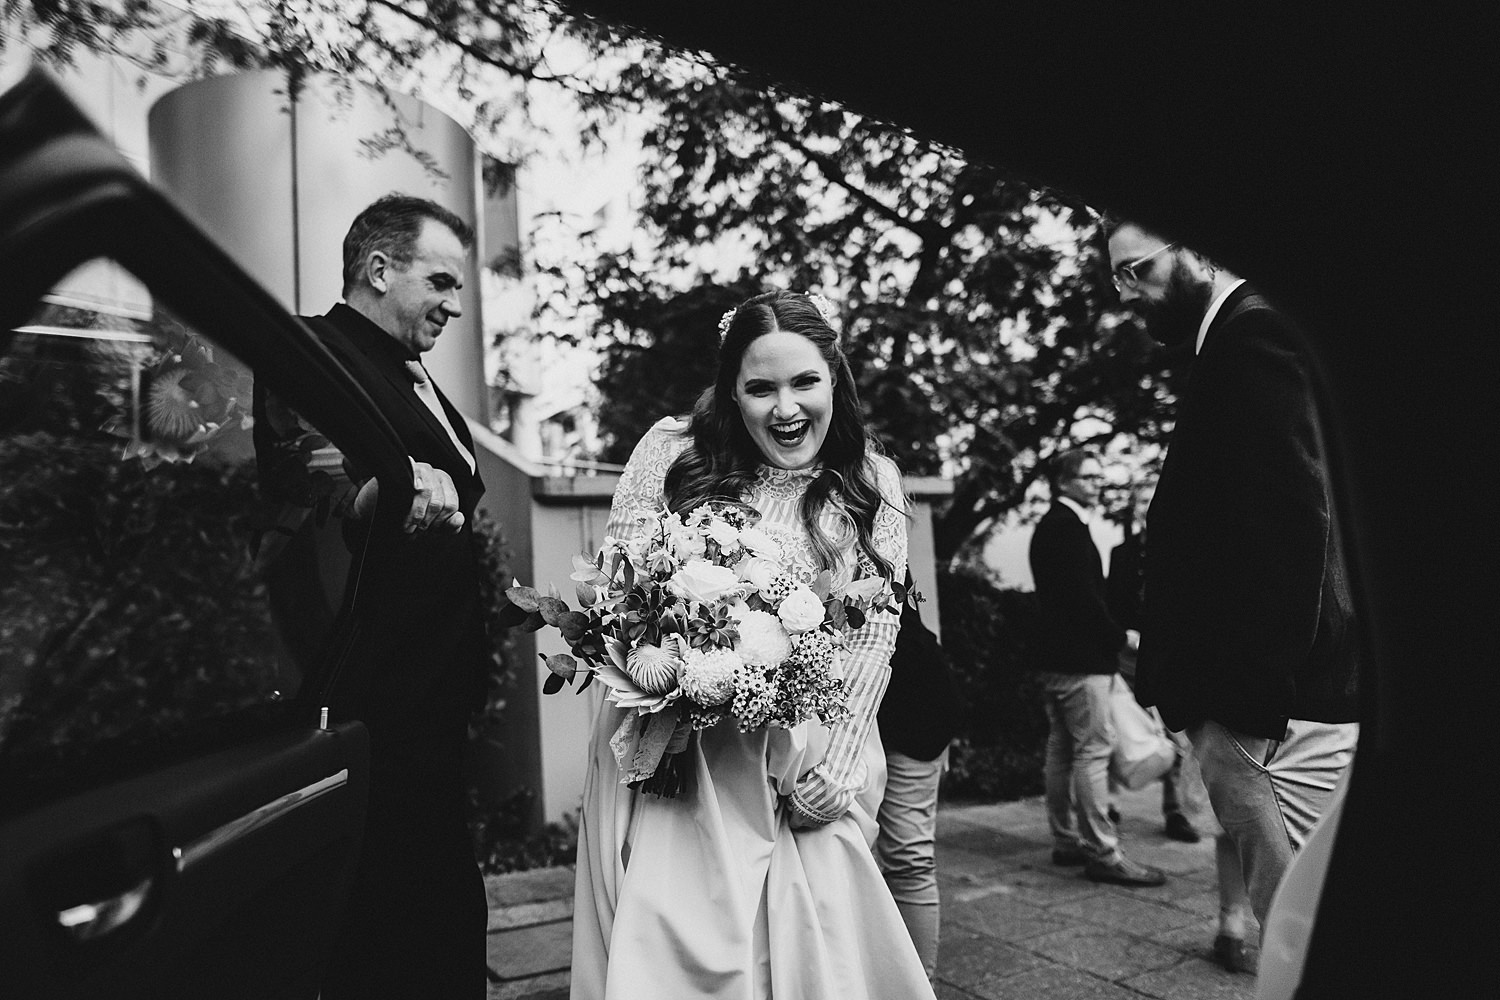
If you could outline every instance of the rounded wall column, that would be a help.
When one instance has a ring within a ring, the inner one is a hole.
[[[379,93],[360,84],[320,75],[305,77],[293,101],[284,71],[266,70],[196,81],[171,92],[152,105],[148,125],[152,177],[196,221],[292,311],[306,315],[323,314],[342,297],[342,239],[355,215],[376,198],[393,191],[430,198],[475,227],[479,217],[476,149],[471,139],[455,121],[412,97]],[[471,253],[462,296],[463,316],[452,321],[424,362],[456,407],[482,424],[488,423],[477,261]]]

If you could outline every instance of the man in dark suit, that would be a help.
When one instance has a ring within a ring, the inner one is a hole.
[[[462,416],[432,383],[419,360],[462,309],[458,296],[474,234],[461,219],[432,201],[389,194],[358,214],[343,242],[344,300],[322,317],[303,318],[385,413],[411,457],[418,494],[405,525],[374,520],[378,485],[373,479],[359,489],[345,534],[370,534],[359,585],[360,614],[354,643],[332,694],[332,715],[363,720],[370,731],[372,760],[369,817],[349,908],[322,990],[322,1000],[381,997],[482,998],[486,991],[486,901],[468,830],[462,768],[469,715],[482,696],[488,660],[479,592],[479,566],[472,530],[474,508],[484,489],[476,470],[472,440]]]
[[[1143,704],[1156,705],[1169,728],[1188,732],[1217,817],[1237,848],[1255,914],[1264,924],[1276,885],[1326,804],[1350,759],[1358,736],[1353,615],[1328,474],[1325,442],[1306,344],[1292,323],[1259,293],[1214,262],[1132,224],[1107,224],[1110,257],[1122,301],[1144,315],[1155,339],[1196,353],[1148,516],[1144,620],[1135,691]]]
[[[1107,813],[1109,763],[1116,740],[1108,702],[1122,648],[1135,648],[1137,636],[1118,625],[1107,610],[1102,560],[1087,525],[1099,497],[1103,476],[1099,460],[1087,451],[1067,451],[1054,457],[1048,471],[1054,501],[1037,525],[1028,551],[1040,609],[1037,657],[1050,727],[1047,745],[1045,780],[1049,822],[1054,838],[1053,863],[1061,865],[1083,864],[1089,879],[1129,886],[1155,886],[1166,881],[1162,871],[1133,861],[1120,850],[1116,826]]]

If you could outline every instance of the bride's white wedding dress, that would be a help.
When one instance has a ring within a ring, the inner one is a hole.
[[[601,707],[591,739],[579,834],[571,995],[574,1000],[685,1000],[708,997],[730,1000],[917,1000],[934,997],[913,944],[870,852],[885,775],[884,757],[874,722],[898,628],[896,615],[877,615],[853,635],[842,665],[850,690],[851,717],[828,731],[813,727],[740,733],[731,720],[703,731],[691,747],[690,786],[680,797],[663,799],[625,787],[609,743],[624,714],[606,701]],[[611,506],[608,534],[623,539],[633,536],[636,516],[661,510],[664,472],[689,441],[678,421],[667,419],[655,425],[633,452]],[[761,525],[809,580],[818,565],[798,512],[801,498],[814,474],[762,467],[749,502],[763,514]],[[901,579],[907,560],[905,505],[895,464],[879,456],[871,458],[881,490],[890,501],[876,520],[875,545]],[[822,828],[794,831],[788,824],[788,794],[810,815],[833,820]],[[838,587],[862,572],[852,562],[834,576]],[[831,516],[822,527],[834,539],[843,531]]]

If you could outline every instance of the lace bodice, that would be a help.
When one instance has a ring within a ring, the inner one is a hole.
[[[829,823],[847,811],[870,777],[862,755],[889,678],[889,662],[899,625],[899,616],[889,612],[869,615],[865,625],[853,633],[841,660],[851,714],[830,729],[829,745],[822,760],[799,780],[790,798],[792,807],[812,820]],[[624,541],[634,537],[642,517],[650,519],[664,507],[663,482],[670,465],[691,444],[684,421],[666,417],[647,432],[632,454],[613,498],[607,534]],[[758,525],[782,546],[783,561],[809,582],[817,573],[819,564],[808,532],[801,520],[800,503],[817,470],[792,471],[762,466],[746,501],[763,515]],[[872,539],[877,552],[891,564],[896,581],[904,578],[907,561],[907,511],[899,471],[890,459],[873,453],[868,460],[885,502],[876,515]],[[852,529],[837,511],[824,511],[820,526],[844,556],[833,572],[835,590],[875,571],[868,557],[860,557]]]
[[[669,466],[690,443],[684,421],[664,417],[642,439],[631,456],[614,497],[607,531],[613,538],[631,538],[638,517],[653,517],[664,506],[663,483]],[[747,502],[763,515],[759,526],[780,545],[791,572],[810,583],[820,569],[810,535],[799,514],[802,498],[818,470],[788,470],[761,465]],[[892,565],[896,580],[903,578],[906,565],[906,510],[898,468],[885,456],[871,455],[877,485],[887,500],[876,516],[871,537],[877,552]],[[825,510],[819,525],[846,557],[833,572],[835,590],[875,571],[869,559],[858,552],[853,530],[837,510]]]

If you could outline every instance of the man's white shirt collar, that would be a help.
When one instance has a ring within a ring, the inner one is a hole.
[[[1209,327],[1228,296],[1241,285],[1245,283],[1245,279],[1238,279],[1224,289],[1214,298],[1204,316],[1198,332],[1195,347],[1195,355],[1201,352]]]
[[[1091,519],[1091,512],[1087,510],[1071,498],[1064,495],[1059,494],[1056,499],[1073,510],[1084,524],[1090,523]]]

